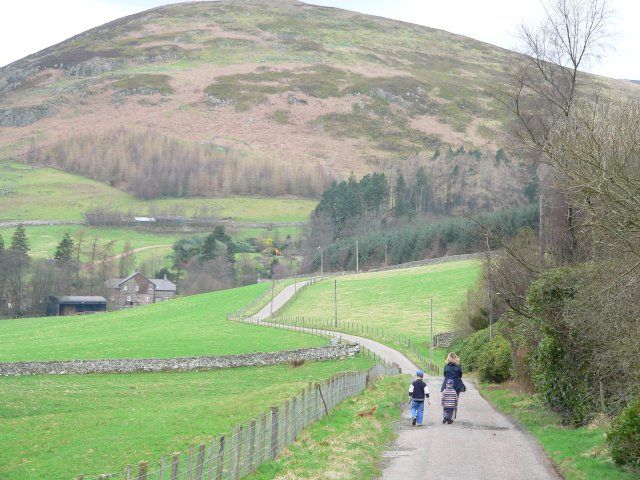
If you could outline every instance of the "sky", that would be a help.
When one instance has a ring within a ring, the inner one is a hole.
[[[542,11],[539,0],[455,0],[451,1],[433,0],[309,0],[305,3],[336,7],[415,23],[464,35],[509,49],[520,49],[515,33],[521,22],[529,23],[541,17]],[[0,67],[91,28],[121,17],[160,5],[177,2],[169,0],[3,0],[0,10]],[[616,33],[613,48],[598,62],[586,67],[589,72],[616,78],[640,79],[640,28],[636,27],[640,16],[640,0],[608,0],[616,13],[614,18],[613,29]]]

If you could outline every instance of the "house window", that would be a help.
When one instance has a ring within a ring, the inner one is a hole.
[[[140,301],[140,297],[138,294],[136,297],[136,301],[140,302],[138,301]]]
[[[123,289],[125,292],[128,291],[128,286],[126,285],[122,287],[124,288]]]
[[[146,302],[149,302],[150,301],[150,297],[148,296],[146,296]]]
[[[154,286],[153,285],[149,285],[149,289],[152,290],[154,289]]]
[[[139,290],[139,285],[136,284],[135,287],[135,291],[138,292]]]
[[[126,298],[127,302],[130,302],[131,300],[131,296],[127,296]]]
[[[111,301],[114,301],[116,299],[114,298],[116,297],[112,296],[110,297]]]

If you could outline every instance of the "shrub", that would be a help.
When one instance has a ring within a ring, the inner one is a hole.
[[[465,338],[454,343],[451,348],[460,357],[465,369],[470,371],[478,369],[479,357],[485,345],[489,343],[489,329],[483,329]]]
[[[484,345],[478,357],[478,368],[480,376],[480,380],[498,383],[502,382],[510,378],[511,358],[511,351],[509,342],[501,335],[497,334],[493,339]]]
[[[585,424],[594,416],[596,401],[592,392],[588,387],[588,377],[587,372],[567,354],[560,341],[555,336],[545,335],[532,356],[530,365],[532,376],[532,380],[535,390],[541,393],[546,403],[561,414],[565,422],[576,426]]]
[[[619,465],[626,466],[636,469],[640,469],[640,400],[637,400],[632,403],[618,415],[614,421],[611,429],[607,436],[607,442],[611,451],[613,460]]]

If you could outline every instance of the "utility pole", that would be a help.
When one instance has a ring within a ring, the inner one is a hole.
[[[431,298],[430,301],[430,343],[429,341],[430,349],[430,365],[434,364],[433,363],[433,298]]]
[[[273,309],[274,293],[274,289],[275,283],[273,279],[272,280],[271,296],[270,309],[270,316],[272,319],[273,315]]]
[[[469,325],[470,323],[470,297],[471,293],[469,289],[467,292],[467,321]]]
[[[338,327],[338,314],[337,285],[337,280],[334,279],[334,297],[335,317],[335,327]]]
[[[493,288],[490,284],[489,286],[489,290],[488,299],[489,303],[488,306],[489,326],[489,330],[490,340],[494,339],[493,338]]]
[[[321,246],[319,247],[320,251],[321,260],[320,269],[320,276],[322,279],[323,275],[323,247]]]
[[[359,246],[358,241],[357,239],[355,244],[356,250],[356,274],[360,273],[359,272]]]

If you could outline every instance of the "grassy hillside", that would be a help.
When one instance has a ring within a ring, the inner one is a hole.
[[[122,311],[88,316],[54,317],[8,320],[0,322],[0,361],[55,360],[69,359],[174,357],[179,356],[231,354],[299,348],[324,344],[325,340],[311,335],[268,329],[260,329],[250,325],[231,323],[226,320],[226,314],[237,310],[271,287],[268,283],[263,283],[250,286],[198,295]]]
[[[98,208],[144,215],[161,211],[189,216],[200,214],[221,217],[231,217],[238,221],[259,222],[281,222],[304,221],[317,203],[311,200],[295,199],[257,198],[243,197],[140,200],[131,195],[101,183],[79,176],[48,168],[35,168],[14,162],[0,162],[0,220],[83,220],[82,211]]]
[[[182,141],[209,145],[221,152],[241,151],[245,158],[270,158],[281,172],[293,165],[319,165],[343,174],[368,172],[421,155],[431,158],[436,149],[464,146],[492,160],[498,148],[505,147],[509,157],[516,157],[505,138],[509,119],[491,94],[491,89],[506,80],[509,68],[521,58],[517,54],[475,40],[439,30],[342,10],[309,5],[289,0],[253,0],[197,2],[160,7],[102,25],[0,69],[0,148],[8,154],[25,152],[35,145],[48,147],[72,136],[86,133],[98,135],[122,127],[168,135]],[[638,91],[636,84],[589,76],[591,84],[599,84],[605,91]],[[527,174],[515,160],[494,173],[504,182]],[[450,175],[456,160],[442,158],[436,165],[435,177]],[[509,191],[510,200],[521,201],[521,193]],[[471,156],[461,161],[472,164]]]
[[[38,376],[19,378],[3,378],[0,383],[0,477],[4,480],[60,480],[74,478],[81,473],[93,475],[110,472],[123,472],[125,465],[147,460],[152,463],[175,451],[185,452],[190,444],[210,441],[211,437],[228,431],[237,424],[257,416],[269,407],[299,392],[311,381],[321,381],[339,371],[367,368],[372,363],[370,359],[356,358],[339,361],[308,363],[297,369],[287,365],[270,367],[227,369],[203,372],[103,375]],[[247,381],[253,381],[256,391],[247,397]],[[256,328],[263,335],[269,335],[265,330]]]
[[[466,302],[466,292],[473,287],[478,280],[481,269],[480,262],[473,260],[467,260],[422,267],[346,276],[337,278],[338,303],[339,322],[355,322],[381,328],[391,333],[409,335],[416,339],[428,339],[430,297],[433,298],[434,314],[434,332],[450,330],[450,311]],[[330,278],[306,288],[282,313],[286,315],[330,318],[334,319],[334,279]]]

